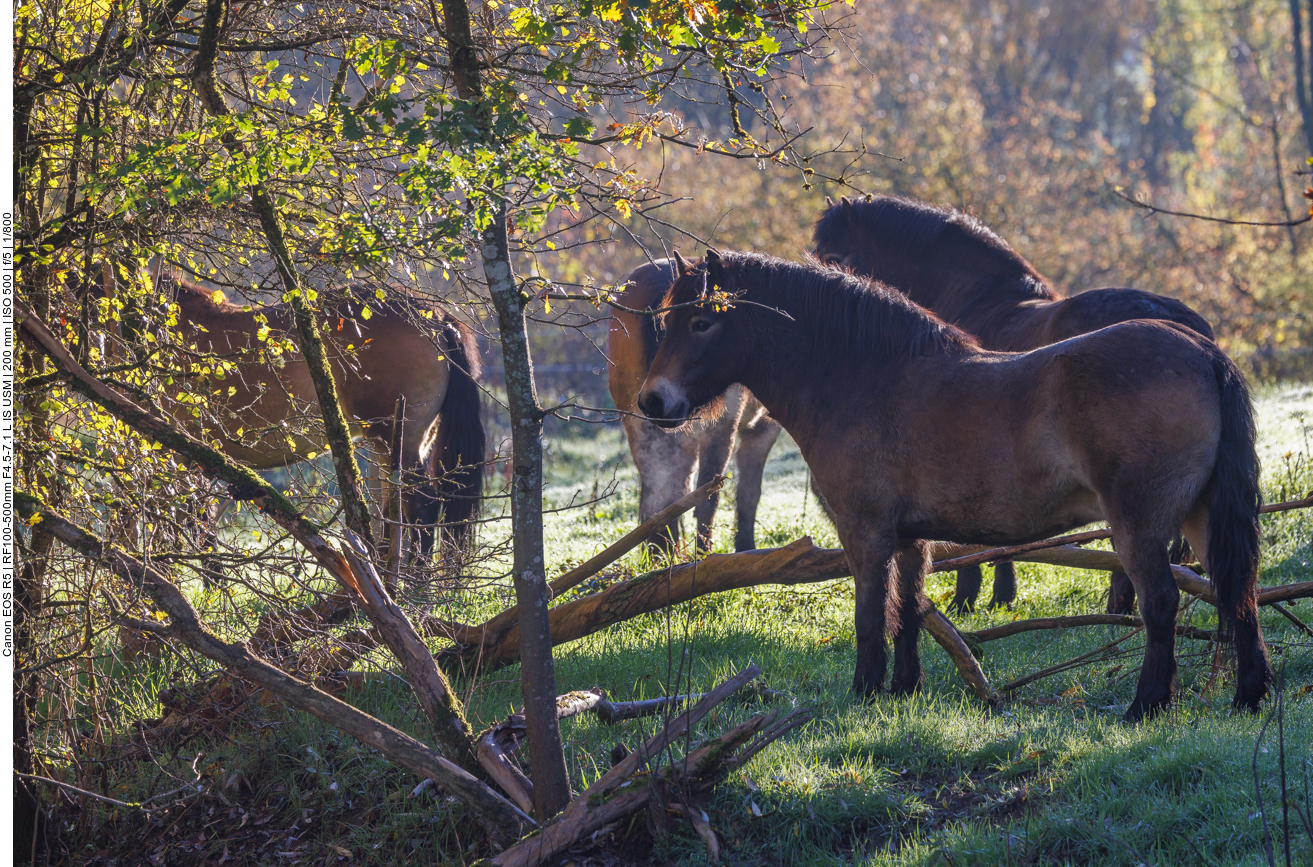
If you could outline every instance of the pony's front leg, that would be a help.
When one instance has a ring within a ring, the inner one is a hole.
[[[929,542],[916,541],[899,545],[894,561],[898,591],[896,602],[897,617],[895,623],[894,647],[895,653],[891,692],[896,695],[909,695],[921,687],[923,675],[919,654],[918,640],[923,611],[928,607],[923,593],[924,578],[931,565],[931,548]]]
[[[887,654],[885,644],[887,628],[887,609],[894,562],[894,539],[873,540],[862,546],[845,546],[855,579],[856,598],[855,603],[856,662],[853,684],[853,692],[862,696],[872,696],[882,691],[886,667]]]

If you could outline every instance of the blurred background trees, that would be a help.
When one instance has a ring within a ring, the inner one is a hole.
[[[1131,286],[1180,298],[1214,323],[1223,345],[1257,379],[1307,375],[1313,367],[1313,259],[1310,227],[1228,225],[1148,213],[1119,198],[1117,191],[1162,208],[1245,221],[1292,222],[1308,215],[1310,132],[1297,100],[1293,10],[1308,20],[1307,4],[1278,0],[1214,4],[1185,0],[973,0],[969,2],[860,0],[827,57],[771,95],[816,149],[859,146],[867,151],[848,187],[806,179],[795,169],[752,163],[727,164],[667,147],[646,146],[635,159],[641,174],[663,177],[666,191],[689,199],[668,207],[666,218],[721,246],[795,256],[809,247],[811,224],[829,196],[880,192],[909,196],[969,211],[1006,238],[1065,294],[1102,286]],[[614,245],[573,249],[566,269],[604,281],[619,279],[642,258],[618,233]],[[682,113],[729,129],[724,107],[687,104]],[[844,153],[816,161],[816,169],[834,174],[852,156]],[[679,238],[682,252],[701,252],[690,238]],[[1309,26],[1299,31],[1305,58],[1309,50]]]

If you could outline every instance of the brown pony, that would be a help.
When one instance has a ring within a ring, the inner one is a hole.
[[[1254,425],[1246,386],[1238,369],[1212,342],[1177,324],[1137,319],[1023,354],[990,352],[895,291],[831,268],[787,262],[759,255],[709,253],[699,267],[686,267],[663,300],[664,337],[637,402],[645,415],[664,427],[677,428],[736,384],[745,385],[796,440],[835,516],[838,532],[855,579],[857,658],[853,689],[862,695],[880,692],[884,682],[886,618],[892,619],[896,655],[891,690],[906,695],[923,681],[916,639],[927,603],[921,586],[929,564],[929,539],[1006,545],[1040,539],[1100,520],[1108,520],[1138,598],[1145,626],[1145,655],[1129,720],[1167,707],[1176,681],[1174,643],[1179,594],[1169,568],[1168,541],[1182,528],[1217,588],[1220,622],[1233,634],[1239,669],[1234,704],[1255,710],[1266,695],[1271,674],[1257,616],[1260,499]]]
[[[395,402],[400,395],[407,399],[400,460],[409,493],[403,505],[406,522],[418,525],[421,552],[427,555],[441,513],[446,541],[460,548],[467,540],[480,508],[485,452],[477,379],[480,361],[476,341],[468,326],[444,312],[437,312],[437,339],[418,326],[428,308],[409,295],[380,302],[339,301],[326,306],[327,346],[340,400],[355,432],[374,440],[384,454],[390,448]],[[270,337],[296,336],[290,309],[286,304],[241,306],[230,303],[222,294],[175,277],[163,275],[158,282],[163,296],[179,305],[178,327],[186,343],[198,351],[237,363],[236,375],[204,379],[224,452],[257,470],[292,465],[325,448],[323,442],[305,438],[296,419],[317,414],[317,398],[308,368],[299,354],[275,356],[260,336],[259,314],[266,318]],[[373,298],[374,287],[356,286],[353,293],[357,298]]]
[[[862,200],[842,199],[824,211],[814,227],[814,254],[824,263],[839,265],[859,275],[882,282],[975,337],[983,348],[1000,351],[1027,351],[1135,318],[1177,322],[1212,341],[1214,335],[1209,323],[1175,299],[1127,288],[1099,288],[1062,298],[1030,264],[997,235],[971,217],[954,210],[892,196],[872,196]],[[973,609],[981,582],[981,566],[959,569],[953,609]],[[1016,595],[1014,566],[1009,562],[997,564],[991,606],[1012,603]],[[1125,614],[1133,610],[1134,593],[1125,575],[1113,573],[1107,610]]]
[[[735,386],[727,392],[723,411],[673,436],[635,415],[636,397],[660,342],[653,316],[618,310],[613,315],[608,337],[609,385],[615,407],[628,413],[621,418],[640,477],[640,519],[644,521],[724,471],[733,449],[736,466],[736,551],[750,550],[755,547],[755,521],[766,459],[780,432],[780,426],[771,420],[760,403],[746,390]],[[638,311],[655,309],[677,274],[674,262],[662,259],[639,267],[627,277],[628,288],[617,299],[622,306]],[[710,548],[711,527],[719,499],[718,493],[695,507],[696,546],[703,551]],[[655,540],[663,548],[679,543],[679,522],[673,522]]]

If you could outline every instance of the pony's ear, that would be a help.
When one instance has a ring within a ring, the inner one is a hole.
[[[724,289],[729,290],[725,265],[719,252],[713,248],[708,248],[705,258],[708,290],[715,285]]]
[[[833,208],[835,204],[833,198],[827,195],[825,198],[825,201],[827,209]]]
[[[682,276],[686,274],[692,269],[692,265],[686,260],[682,256],[676,249],[673,254],[677,269],[677,275]]]

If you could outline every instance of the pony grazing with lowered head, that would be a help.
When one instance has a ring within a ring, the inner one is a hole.
[[[877,280],[974,336],[983,348],[1000,351],[1027,351],[1133,319],[1151,319],[1175,322],[1212,341],[1212,326],[1188,307],[1177,300],[1129,288],[1097,288],[1064,299],[1027,261],[993,232],[966,213],[896,196],[879,195],[860,200],[843,199],[828,206],[814,226],[814,255],[824,263],[841,266],[861,276]],[[981,581],[980,565],[959,570],[954,609],[973,608]],[[1011,603],[1015,598],[1015,572],[1010,561],[996,566],[992,605]],[[1130,613],[1134,602],[1130,585],[1123,575],[1112,575],[1108,607],[1111,613]]]
[[[325,305],[325,342],[338,395],[353,432],[373,440],[382,454],[390,448],[397,397],[406,397],[399,461],[405,485],[404,520],[416,527],[421,555],[428,556],[440,516],[446,544],[457,549],[466,546],[480,511],[486,445],[479,391],[480,358],[473,330],[446,311],[402,290],[395,290],[387,301],[369,303],[342,299]],[[263,351],[262,328],[280,335],[296,335],[289,304],[236,305],[221,293],[167,274],[157,280],[157,291],[165,301],[178,304],[178,330],[195,351],[236,361],[236,375],[205,383],[223,452],[259,471],[292,465],[323,448],[322,441],[289,434],[288,423],[318,413],[318,402],[308,366],[298,352],[275,363]],[[373,297],[378,286],[353,286],[360,297]],[[430,317],[437,321],[431,329],[418,325]]]
[[[749,389],[796,441],[831,509],[855,581],[857,658],[853,689],[869,695],[884,689],[887,631],[894,633],[893,693],[909,694],[923,681],[916,639],[928,603],[922,591],[932,540],[1010,545],[1040,539],[1107,519],[1142,610],[1147,647],[1128,719],[1138,719],[1168,706],[1176,684],[1175,623],[1180,597],[1169,568],[1168,542],[1182,529],[1217,588],[1221,626],[1233,636],[1238,666],[1235,706],[1257,710],[1272,677],[1257,615],[1260,495],[1253,418],[1247,389],[1239,370],[1211,341],[1175,324],[1142,320],[1118,325],[1024,354],[994,353],[893,290],[832,269],[751,254],[710,252],[698,266],[681,265],[681,275],[663,299],[663,340],[639,395],[639,408],[658,425],[678,429],[737,383]]]

